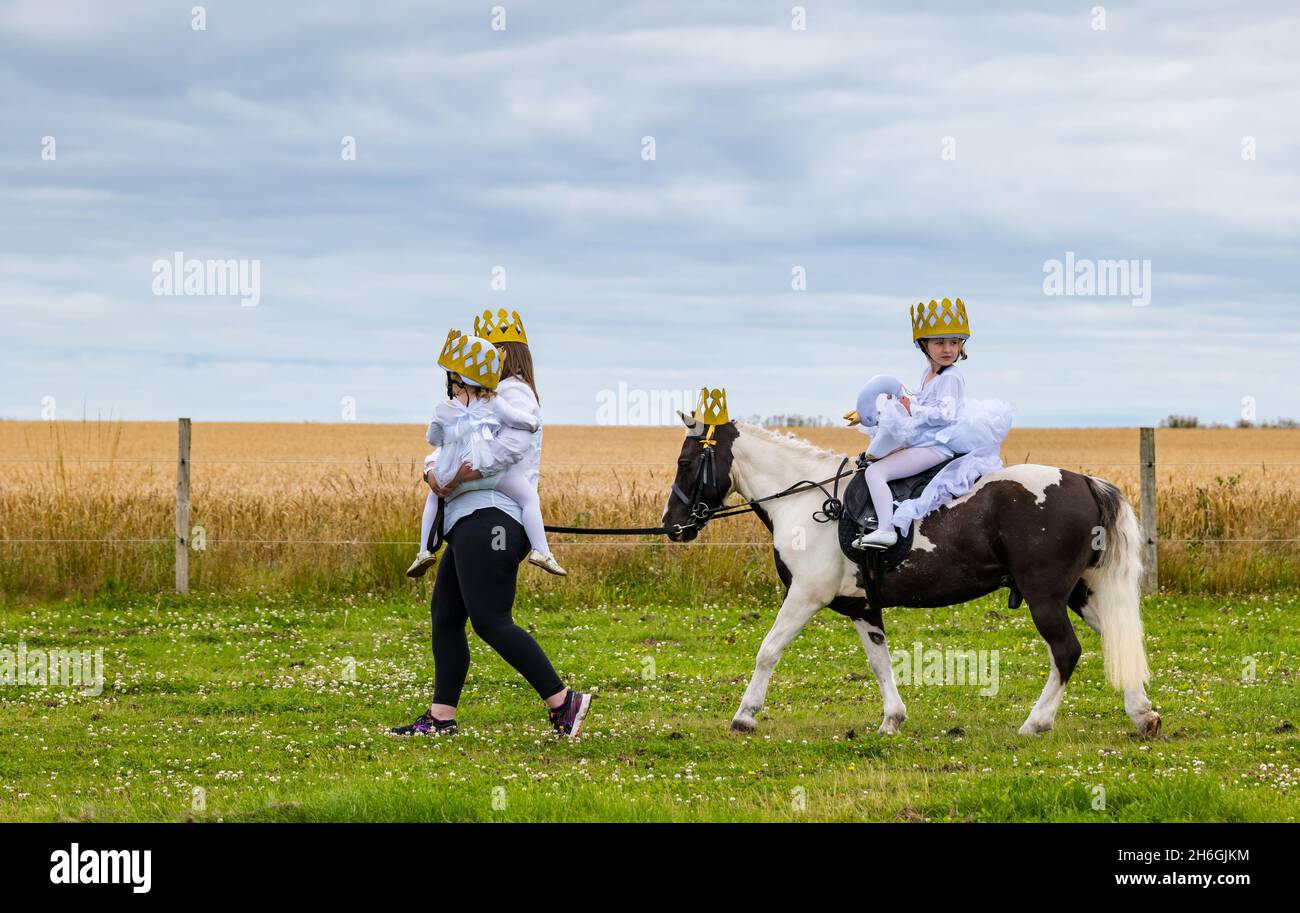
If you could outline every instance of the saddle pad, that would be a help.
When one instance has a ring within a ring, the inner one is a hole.
[[[852,477],[845,491],[843,502],[844,509],[839,521],[839,539],[842,553],[860,566],[870,551],[854,548],[851,543],[862,532],[877,529],[878,519],[865,478],[865,470],[860,469]],[[889,485],[893,499],[897,502],[909,500],[920,495],[931,480],[949,463],[962,455],[958,454],[916,475],[890,481]],[[905,537],[901,535],[895,544],[884,550],[872,549],[880,554],[882,570],[889,570],[901,563],[910,551],[916,526],[914,522]]]

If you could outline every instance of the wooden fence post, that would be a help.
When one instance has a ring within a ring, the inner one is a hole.
[[[178,593],[189,594],[189,572],[188,567],[189,543],[190,470],[191,422],[190,418],[180,418],[178,422],[179,438],[176,497],[175,588]]]
[[[1156,533],[1157,529],[1156,516],[1155,431],[1153,427],[1141,427],[1140,432],[1140,528],[1143,540],[1142,556],[1143,570],[1141,581],[1141,591],[1143,595],[1154,594],[1158,589]]]

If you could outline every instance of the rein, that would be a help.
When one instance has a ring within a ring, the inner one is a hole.
[[[547,532],[583,534],[589,535],[670,534],[680,535],[687,528],[703,529],[710,520],[728,518],[757,510],[757,505],[817,488],[826,496],[821,509],[813,513],[814,522],[823,523],[839,519],[843,512],[843,503],[838,494],[840,480],[854,473],[866,464],[863,455],[859,455],[852,470],[844,471],[849,458],[843,458],[836,475],[822,481],[802,480],[779,492],[736,505],[712,507],[701,499],[706,484],[716,484],[716,468],[714,464],[714,449],[718,442],[712,438],[716,425],[709,425],[701,444],[703,448],[698,471],[690,495],[674,482],[672,494],[691,509],[691,520],[684,524],[675,524],[671,527],[599,528],[544,526]],[[825,486],[834,482],[833,491],[827,491]]]
[[[845,471],[844,466],[850,461],[847,457],[842,460],[836,475],[822,481],[802,480],[779,492],[760,498],[747,500],[743,504],[714,508],[697,499],[691,506],[693,520],[686,524],[674,524],[674,532],[679,533],[687,528],[694,527],[701,529],[712,519],[722,519],[754,511],[762,503],[815,489],[819,489],[826,497],[820,510],[813,513],[814,522],[822,523],[838,520],[843,511],[843,502],[838,496],[839,481],[843,478],[854,474],[859,468],[856,464],[852,470]],[[834,482],[833,493],[826,490],[825,486]],[[682,498],[681,490],[674,485],[674,493]]]

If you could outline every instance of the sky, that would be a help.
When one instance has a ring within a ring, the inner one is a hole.
[[[1174,413],[1213,423],[1300,417],[1300,295],[1300,9],[1287,2],[1013,3],[521,2],[208,2],[197,21],[190,2],[0,0],[0,418],[425,422],[442,393],[436,361],[444,337],[487,307],[520,311],[531,343],[545,420],[554,425],[673,419],[669,408],[638,415],[637,396],[676,406],[702,386],[726,388],[732,416],[841,415],[873,374],[894,374],[915,388],[926,366],[911,340],[910,305],[961,296],[970,311],[966,395],[1010,401],[1017,426],[1149,426]],[[258,277],[255,305],[207,284],[180,295],[157,295],[159,270],[176,257],[240,261]],[[1150,278],[1148,289],[1044,282],[1068,258],[1077,270],[1124,259]]]

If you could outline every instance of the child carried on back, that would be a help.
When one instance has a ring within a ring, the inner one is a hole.
[[[501,361],[491,341],[465,336],[453,329],[438,363],[447,369],[448,400],[437,405],[425,439],[439,449],[428,471],[441,488],[451,482],[465,463],[479,471],[497,461],[492,444],[503,426],[536,433],[540,426],[540,417],[512,405],[496,393]],[[566,574],[549,550],[538,495],[522,463],[515,463],[493,478],[495,490],[509,497],[520,506],[523,525],[532,549],[527,560],[560,577]],[[429,537],[437,517],[438,499],[431,490],[426,498],[421,527],[420,551],[407,574],[413,577],[422,576],[435,558],[428,548]],[[475,369],[463,374],[451,369],[448,353],[454,350],[462,360],[483,354]]]

